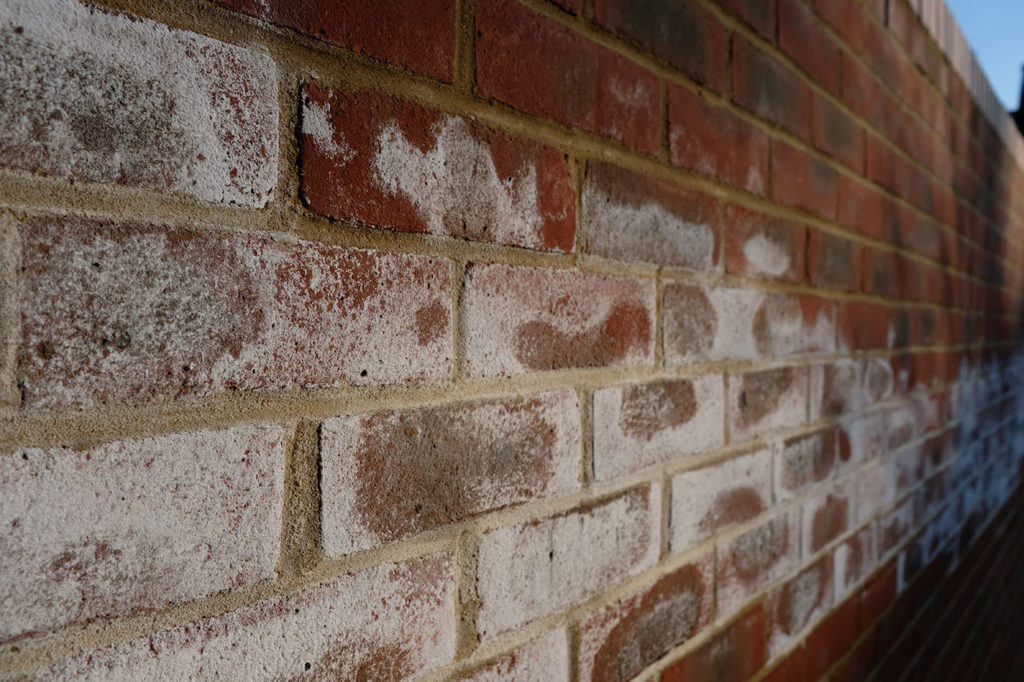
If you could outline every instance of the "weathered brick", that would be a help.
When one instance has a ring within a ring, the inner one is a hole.
[[[797,426],[805,422],[806,416],[808,373],[806,368],[787,367],[731,376],[729,385],[730,429],[733,440],[738,441],[755,436],[770,430]]]
[[[650,0],[640,3],[629,0],[594,0],[594,18],[596,23],[651,53],[661,61],[719,92],[724,90],[727,74],[728,34],[716,17],[693,0]]]
[[[833,564],[830,556],[826,555],[767,596],[766,604],[770,619],[769,630],[768,655],[773,658],[783,652],[790,644],[796,636],[813,623],[821,619],[833,603]]]
[[[481,95],[499,100],[515,108],[608,137],[652,155],[658,151],[660,138],[659,113],[660,87],[657,77],[635,64],[554,21],[534,13],[514,0],[482,0],[476,4],[476,86]]]
[[[488,129],[475,122],[370,91],[336,92],[308,83],[303,90],[300,156],[303,198],[312,211],[332,218],[399,231],[453,236],[543,250],[572,251],[575,237],[575,195],[569,184],[566,156],[554,148]]]
[[[581,682],[630,680],[648,666],[707,626],[712,618],[714,597],[713,582],[713,556],[709,554],[676,570],[640,592],[611,604],[582,622],[579,629],[578,678]]]
[[[578,486],[581,438],[578,400],[574,391],[564,390],[517,399],[495,400],[447,406],[339,417],[325,420],[320,433],[323,546],[327,556],[337,556],[372,547],[540,497],[570,491]]]
[[[842,655],[851,650],[853,645],[860,633],[858,600],[852,598],[835,610],[809,635],[806,644],[807,680],[818,680]]]
[[[863,135],[860,127],[855,120],[827,98],[816,93],[813,100],[812,137],[814,147],[838,160],[858,173],[862,173],[864,164],[864,150]]]
[[[813,81],[830,92],[835,93],[839,91],[841,54],[837,42],[822,28],[807,5],[801,0],[778,0],[779,45],[783,52],[790,56],[798,66],[810,76]]]
[[[316,2],[297,2],[290,0],[217,0],[223,4],[269,22],[297,30],[301,33],[336,46],[361,52],[371,57],[399,65],[414,71],[449,82],[453,79],[455,44],[456,0],[400,0],[382,3],[371,0],[320,0]]]
[[[712,375],[700,377],[659,381],[654,383],[611,387],[595,391],[593,399],[594,425],[594,475],[599,480],[604,480],[660,462],[669,460],[688,454],[715,450],[722,446],[724,438],[724,388],[721,376]]]
[[[569,657],[567,635],[564,630],[553,630],[522,646],[510,653],[500,657],[468,675],[456,678],[462,682],[501,682],[517,680],[529,680],[559,682],[569,682]]]
[[[776,0],[718,0],[717,4],[727,11],[732,13],[749,25],[769,41],[774,41],[776,36]]]
[[[808,435],[792,438],[778,444],[775,450],[775,461],[774,470],[776,498],[780,500],[790,499],[807,487],[825,480],[834,473],[836,461],[836,441],[835,432],[830,429]]]
[[[836,601],[841,601],[851,594],[854,586],[873,571],[877,559],[876,552],[876,537],[874,525],[868,524],[835,549],[834,555],[835,597]]]
[[[860,245],[840,236],[810,228],[808,235],[807,264],[809,277],[812,283],[819,287],[847,291],[856,291],[861,278]]]
[[[451,559],[443,555],[396,564],[385,564],[232,611],[139,637],[126,643],[82,654],[41,674],[40,679],[99,678],[112,680],[217,678],[259,680],[291,679],[346,680],[406,679],[450,662],[454,655],[455,607]]]
[[[477,591],[481,601],[477,622],[481,638],[488,641],[533,619],[553,613],[605,590],[618,582],[655,565],[659,548],[660,494],[657,485],[634,489],[616,497],[544,519],[501,528],[485,533],[479,541]]]
[[[772,139],[772,197],[776,202],[814,213],[825,218],[832,219],[836,216],[839,173],[822,159],[779,140]]]
[[[74,622],[152,608],[275,577],[281,519],[284,460],[283,431],[277,426],[255,425],[110,442],[79,451],[62,448],[22,450],[0,458],[0,522],[5,530],[4,560],[0,566],[0,641],[20,634],[44,632]]]
[[[843,468],[851,468],[862,462],[879,457],[883,454],[885,446],[885,434],[884,415],[876,413],[864,417],[844,419],[838,437],[838,451],[839,459]]]
[[[813,554],[844,533],[850,528],[853,519],[855,487],[853,479],[847,479],[846,482],[835,485],[803,501],[803,547],[806,554]]]
[[[263,207],[270,199],[277,181],[278,111],[275,67],[267,56],[145,20],[69,0],[11,0],[0,8],[0,88],[5,94],[0,111],[0,165],[43,175],[169,191],[208,201]]]
[[[712,104],[697,92],[676,84],[670,84],[668,93],[670,159],[674,165],[716,178],[761,196],[767,192],[769,148],[768,138],[764,131],[731,112],[724,107]]]
[[[874,350],[905,345],[905,339],[900,343],[901,336],[899,326],[893,309],[887,306],[867,301],[841,301],[837,308],[837,321],[839,344],[841,348],[849,350]]]
[[[763,605],[758,604],[697,650],[663,671],[660,682],[689,682],[695,680],[714,682],[742,682],[751,678],[766,662],[766,648],[767,620]]]
[[[663,301],[665,363],[671,366],[705,361],[758,359],[764,357],[778,357],[811,350],[830,350],[834,347],[835,327],[833,305],[810,296],[794,296],[778,293],[766,293],[762,290],[704,286],[673,281],[665,286]]]
[[[803,225],[753,212],[737,206],[728,205],[725,212],[724,263],[726,273],[748,277],[771,278],[800,283],[805,277],[805,251],[806,229]]]
[[[857,475],[856,492],[856,522],[859,524],[866,521],[895,500],[895,487],[890,478],[888,469],[882,462],[876,462],[867,466]]]
[[[718,550],[717,579],[718,620],[725,620],[742,608],[762,588],[790,573],[799,563],[799,509],[792,508],[778,514],[773,518],[723,543]]]
[[[718,203],[714,198],[676,186],[672,183],[643,176],[606,163],[594,162],[589,164],[581,202],[581,228],[586,236],[586,248],[589,253],[610,259],[647,262],[704,271],[713,269],[717,261],[717,243]]]
[[[563,270],[473,264],[467,268],[466,295],[467,366],[473,376],[492,376],[577,367],[629,366],[649,363],[653,356],[655,296],[653,282]]]
[[[438,258],[357,250],[304,242],[285,243],[254,235],[205,233],[132,224],[113,225],[55,217],[27,219],[20,224],[22,251],[22,324],[20,377],[26,406],[43,407],[206,394],[225,390],[391,383],[442,379],[451,372],[450,277],[448,263]]]
[[[795,72],[765,53],[743,38],[736,36],[733,40],[733,98],[737,104],[765,120],[781,127],[793,134],[804,139],[809,138],[811,111],[811,92]]]
[[[693,470],[682,472],[672,477],[671,546],[673,553],[682,553],[731,525],[753,519],[768,509],[772,503],[771,469],[772,465],[771,451],[766,449]]]

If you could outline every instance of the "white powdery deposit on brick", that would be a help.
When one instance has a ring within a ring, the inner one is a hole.
[[[231,679],[236,680],[393,680],[411,678],[450,662],[454,654],[454,604],[451,560],[446,557],[432,557],[400,564],[385,564],[281,597],[132,640],[126,644],[90,652],[43,672],[39,679],[137,680]]]
[[[856,489],[856,519],[859,524],[869,519],[879,511],[891,505],[896,497],[896,490],[895,483],[891,478],[888,466],[883,462],[876,462],[864,468],[857,476]]]
[[[574,390],[562,390],[519,399],[509,399],[369,415],[352,415],[325,420],[321,430],[322,524],[324,551],[331,557],[371,547],[418,532],[533,499],[578,488],[581,433],[578,398]]]
[[[287,244],[256,236],[207,234],[135,225],[106,226],[84,221],[40,218],[22,223],[22,361],[20,370],[26,406],[42,407],[205,394],[224,390],[395,383],[446,378],[451,368],[449,269],[446,261],[428,257],[357,250],[303,242]]]
[[[698,469],[679,473],[672,478],[671,527],[671,548],[674,553],[681,553],[733,524],[755,518],[772,505],[772,453],[770,449],[762,450]]]
[[[730,376],[729,386],[729,405],[731,437],[735,441],[751,438],[772,430],[798,426],[806,422],[806,409],[808,374],[806,368],[786,368]]]
[[[512,180],[505,181],[499,175],[490,148],[471,132],[465,119],[444,114],[436,129],[435,145],[426,151],[407,139],[397,123],[390,123],[381,130],[373,163],[378,183],[390,192],[403,194],[418,209],[426,224],[428,233],[442,235],[463,232],[487,234],[489,240],[530,248],[544,247],[541,235],[544,223],[539,204],[536,164],[526,164]],[[565,219],[564,213],[553,218]]]
[[[547,633],[510,653],[494,661],[473,673],[459,679],[463,682],[569,682],[569,659],[567,634],[564,630],[558,629]]]
[[[622,201],[597,187],[589,180],[582,196],[581,225],[586,234],[588,253],[616,260],[638,260],[702,271],[712,270],[714,266],[715,237],[711,226],[686,220],[666,209],[655,201],[633,202]]]
[[[0,640],[25,632],[43,631],[85,619],[123,614],[138,608],[151,608],[274,577],[281,525],[284,454],[280,427],[256,425],[106,443],[84,451],[27,449],[0,458],[0,527],[5,528],[0,566]]]
[[[834,560],[834,580],[835,602],[842,602],[852,592],[852,588],[862,579],[873,572],[876,562],[876,533],[874,524],[868,524],[835,549]]]
[[[768,658],[774,658],[784,651],[799,633],[821,620],[833,603],[833,577],[831,559],[827,557],[809,567],[770,595],[767,601],[773,620],[768,643]]]
[[[787,272],[792,264],[792,255],[790,250],[784,247],[775,240],[771,239],[762,232],[758,232],[744,242],[742,250],[749,266],[761,274],[772,276],[778,276]]]
[[[814,554],[831,541],[846,531],[852,525],[855,509],[856,478],[848,478],[843,481],[818,492],[805,499],[802,504],[802,544],[805,554],[810,555]]]
[[[267,56],[148,21],[68,0],[14,0],[0,4],[0,88],[5,94],[0,111],[0,164],[33,172],[97,182],[110,182],[183,193],[203,200],[228,202],[259,208],[269,202],[277,177],[278,111],[275,66]]]
[[[655,304],[655,287],[652,281],[568,271],[498,265],[472,265],[468,270],[465,296],[466,308],[467,363],[470,375],[486,377],[524,373],[528,371],[574,367],[635,366],[651,362],[653,355]]]
[[[718,550],[717,611],[717,622],[725,622],[738,611],[762,588],[792,572],[799,565],[799,508],[792,508],[781,513],[772,519],[721,544]]]
[[[616,386],[595,391],[593,399],[594,425],[594,474],[599,481],[684,455],[714,450],[724,443],[724,387],[721,375],[699,377],[666,381],[643,385]]]
[[[348,162],[354,157],[355,153],[347,144],[345,140],[339,140],[340,135],[333,127],[329,119],[331,113],[325,105],[313,101],[309,98],[304,98],[301,119],[301,130],[302,134],[311,136],[318,148],[334,159],[343,164]]]
[[[481,601],[477,624],[482,640],[489,641],[531,620],[557,612],[575,603],[583,601],[652,566],[657,562],[659,550],[660,495],[658,486],[633,490],[613,499],[546,519],[493,530],[483,535],[479,543],[477,591]]]

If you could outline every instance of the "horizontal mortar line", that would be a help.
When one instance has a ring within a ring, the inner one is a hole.
[[[307,38],[299,38],[310,45],[297,51],[302,58],[292,67],[301,72],[309,72],[309,56],[325,62],[322,66],[325,73],[339,74],[347,89],[359,85],[416,101],[410,94],[417,94],[423,103],[443,107],[446,93],[450,104],[455,104],[454,113],[466,113],[472,117],[491,118],[488,114],[504,108],[506,116],[499,116],[493,121],[511,132],[524,133],[527,137],[560,146],[564,141],[566,130],[572,139],[581,138],[598,147],[591,156],[602,158],[608,149],[625,152],[629,158],[658,163],[657,159],[635,152],[612,140],[513,110],[496,103],[487,103],[457,91],[451,86],[401,71],[395,67],[379,63],[348,51]],[[678,174],[673,180],[687,179],[695,184],[694,188],[726,198],[731,195],[754,201],[761,210],[777,216],[779,206],[765,199],[757,198],[729,185],[669,165],[667,169]],[[273,46],[287,55],[297,48],[293,43],[297,37],[288,29],[273,27],[270,33],[278,39]],[[799,220],[816,222],[819,226],[832,224],[813,215],[786,208],[785,212],[797,215]],[[816,156],[821,154],[801,140],[779,130],[788,137],[789,142]],[[231,25],[255,20],[223,8]],[[844,233],[841,225],[838,231],[831,227],[832,232],[848,234],[854,241],[865,238],[857,232]],[[536,136],[542,127],[554,131],[553,135]],[[523,121],[534,123],[533,128],[523,131],[519,124]],[[838,165],[840,172],[862,180],[862,176],[852,175],[845,167]],[[909,249],[905,254],[916,259],[921,257]],[[743,113],[762,126],[767,123]],[[238,39],[232,31],[227,31],[234,41]],[[879,241],[883,247],[892,245]],[[914,210],[920,212],[915,206],[907,204]],[[387,74],[394,78],[381,78]],[[435,102],[440,95],[442,102]]]

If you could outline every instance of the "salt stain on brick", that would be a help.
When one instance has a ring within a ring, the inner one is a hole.
[[[842,482],[803,501],[803,547],[806,555],[813,554],[844,533],[851,525],[854,513],[855,493],[855,479],[848,479]]]
[[[597,594],[656,564],[659,551],[660,487],[652,486],[632,490],[617,497],[545,519],[497,529],[486,533],[480,539],[478,558],[477,591],[481,601],[477,622],[481,640],[489,641],[531,620],[554,613]]]
[[[768,596],[768,606],[771,617],[768,647],[770,659],[780,654],[790,645],[796,635],[821,618],[833,603],[833,568],[830,556],[825,556]]]
[[[650,281],[561,270],[473,264],[468,267],[465,293],[468,369],[471,376],[494,376],[518,374],[529,371],[612,366],[635,366],[650,363],[653,357],[655,296],[654,283]]]
[[[398,564],[385,564],[287,595],[135,639],[125,644],[83,654],[40,675],[40,679],[93,679],[134,681],[148,679],[343,680],[395,680],[411,678],[450,662],[454,655],[454,596],[451,559],[441,555]]]
[[[790,367],[735,375],[731,378],[729,389],[731,432],[733,440],[737,441],[752,437],[771,430],[797,426],[805,422],[808,375],[807,369]]]
[[[892,503],[895,499],[895,487],[885,464],[881,462],[875,462],[862,470],[857,476],[856,489],[857,509],[856,513],[857,523],[862,523]]]
[[[834,554],[834,573],[835,581],[834,588],[836,601],[841,602],[852,592],[852,588],[863,578],[870,574],[874,568],[877,559],[876,552],[876,537],[874,524],[869,524],[854,534],[845,542],[837,547]]]
[[[355,250],[303,242],[287,244],[256,236],[197,233],[139,225],[107,225],[75,219],[36,218],[22,222],[22,328],[20,377],[27,407],[42,407],[205,394],[217,391],[390,383],[442,379],[451,372],[450,272],[446,261],[428,257]]]
[[[756,233],[743,244],[743,253],[747,261],[756,271],[772,276],[778,276],[787,272],[790,268],[792,260],[790,251],[777,242],[771,239],[765,233]]]
[[[0,112],[0,165],[45,175],[179,192],[205,201],[228,202],[258,208],[268,204],[277,177],[278,119],[276,71],[270,57],[156,23],[69,0],[13,0],[0,5],[0,89],[6,94]]]
[[[594,423],[594,473],[597,480],[604,480],[683,455],[717,449],[723,445],[724,388],[721,376],[705,376],[688,379],[670,380],[641,385],[616,386],[595,391],[593,399]]]
[[[74,622],[152,608],[275,577],[281,521],[284,457],[281,428],[255,424],[226,429],[111,442],[82,451],[28,449],[0,458],[0,526],[5,529],[0,577],[0,641],[24,633],[50,630]]]
[[[767,216],[732,205],[726,207],[725,217],[726,229],[724,250],[725,254],[725,268],[728,273],[749,277],[768,277],[797,282],[803,281],[805,274],[804,258],[805,254],[806,228],[802,225]]]
[[[680,553],[732,525],[753,519],[772,506],[772,457],[769,448],[757,452],[675,475],[672,479],[671,526],[671,546],[673,553]]]
[[[835,471],[836,455],[836,444],[833,430],[828,430],[805,436],[797,437],[778,444],[774,449],[775,459],[774,473],[776,481],[775,486],[777,500],[788,500],[805,488],[828,478]]]
[[[581,200],[581,226],[587,236],[587,251],[595,255],[616,260],[652,262],[656,264],[705,271],[714,269],[716,256],[714,225],[717,220],[717,205],[712,198],[679,187],[671,183],[636,174],[606,163],[590,163]]]
[[[717,580],[718,622],[724,621],[740,610],[761,588],[795,570],[799,560],[799,509],[792,508],[724,543],[718,550]]]
[[[470,674],[457,679],[464,682],[569,682],[569,655],[567,637],[565,630],[554,630],[503,656]]]
[[[664,287],[664,339],[666,364],[673,366],[705,361],[746,360],[785,356],[804,351],[830,350],[834,348],[835,322],[832,308],[811,297],[792,296],[749,289],[714,287],[682,283],[670,283]]]
[[[340,417],[326,420],[320,431],[323,548],[328,556],[338,556],[402,538],[536,498],[578,488],[581,435],[578,400],[575,391],[563,390],[519,399],[497,400],[412,410]]]
[[[686,641],[710,623],[713,610],[713,555],[709,554],[676,570],[640,592],[611,604],[582,622],[579,627],[578,669],[580,682],[629,680],[672,649]]]
[[[302,194],[312,210],[331,217],[399,231],[445,235],[544,250],[572,251],[575,231],[575,202],[565,157],[556,149],[487,129],[471,121],[370,91],[334,92],[309,83],[303,89],[302,126]]]

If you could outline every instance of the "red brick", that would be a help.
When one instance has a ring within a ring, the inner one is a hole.
[[[769,142],[765,132],[723,107],[712,104],[704,99],[702,95],[682,86],[671,84],[669,88],[669,137],[671,162],[680,167],[713,177],[761,196],[767,192]]]
[[[858,603],[856,599],[851,599],[839,607],[829,616],[808,636],[806,645],[807,657],[807,679],[817,680],[844,654],[851,649],[859,633]]]
[[[906,196],[906,179],[908,171],[907,165],[902,157],[877,136],[868,134],[866,138],[866,171],[869,178],[890,192],[898,196]]]
[[[704,646],[672,665],[663,672],[661,682],[688,682],[698,680],[702,682],[744,682],[762,667],[766,659],[766,617],[763,606],[759,604],[743,615]]]
[[[269,56],[129,15],[70,0],[55,0],[45,5],[25,0],[6,4],[3,22],[12,32],[0,48],[0,60],[4,65],[4,88],[9,94],[0,110],[0,166],[68,180],[115,184],[181,194],[204,201],[232,203],[259,209],[269,203],[277,181],[278,117],[276,70]]]
[[[446,261],[433,257],[365,251],[304,242],[283,243],[261,236],[225,233],[204,233],[131,224],[110,225],[62,218],[35,218],[21,223],[23,310],[20,377],[27,405],[37,407],[202,395],[228,390],[402,383],[446,378],[451,369],[450,274]]]
[[[312,211],[332,218],[400,231],[445,235],[544,250],[572,251],[575,237],[575,195],[569,184],[566,156],[554,148],[522,140],[486,128],[469,120],[369,91],[335,92],[308,83],[303,90],[302,133],[300,141],[301,187],[303,198]]]
[[[496,376],[576,367],[633,366],[649,364],[653,357],[655,302],[654,285],[651,281],[562,270],[473,264],[467,269],[466,296],[467,367],[472,376]]]
[[[361,52],[371,57],[395,64],[450,83],[453,78],[455,44],[456,0],[399,0],[382,3],[371,0],[320,0],[316,2],[285,0],[217,0],[227,6],[337,46]]]
[[[551,631],[512,651],[489,662],[471,673],[453,678],[461,682],[497,682],[501,680],[541,680],[546,679],[569,680],[569,660],[567,634],[563,629]]]
[[[814,434],[788,439],[775,448],[775,483],[776,495],[779,500],[789,499],[804,489],[829,478],[836,468],[836,433],[832,430],[826,430]]]
[[[839,179],[839,223],[856,230],[865,236],[881,239],[886,238],[885,231],[885,219],[887,207],[887,199],[875,189],[842,174]]]
[[[862,248],[863,263],[863,274],[861,286],[865,292],[890,297],[896,297],[900,295],[902,282],[902,266],[903,260],[897,253],[866,247]]]
[[[739,441],[771,430],[802,425],[806,420],[806,400],[808,373],[806,368],[787,367],[731,376],[729,385],[730,429],[734,440]]]
[[[579,627],[578,678],[581,682],[591,682],[599,680],[629,680],[672,649],[686,641],[710,623],[714,605],[713,576],[713,555],[707,555],[694,562],[684,565],[645,589],[610,605],[583,621]]]
[[[772,503],[771,471],[772,459],[770,449],[763,449],[756,452],[677,474],[672,479],[672,503],[670,528],[672,553],[680,554],[735,524],[752,520],[769,509]]]
[[[821,618],[831,605],[833,598],[833,571],[831,558],[826,555],[768,595],[766,602],[769,619],[769,633],[768,656],[772,658],[783,652],[804,629]]]
[[[482,0],[476,4],[476,26],[477,89],[481,95],[499,100],[515,108],[608,137],[652,155],[658,151],[660,140],[659,110],[660,90],[658,78],[635,64],[550,19],[538,15],[513,0]]]
[[[776,202],[811,212],[828,219],[832,219],[836,216],[839,173],[825,161],[804,151],[777,140],[772,140],[772,197]]]
[[[537,498],[577,489],[581,439],[578,402],[575,392],[563,390],[516,400],[496,400],[440,407],[339,417],[325,420],[320,430],[321,482],[322,489],[321,516],[324,552],[332,557],[372,547]]]
[[[495,529],[481,535],[478,556],[477,590],[481,603],[476,623],[482,641],[489,641],[533,619],[554,613],[599,593],[655,564],[659,554],[660,490],[659,486],[646,486],[548,518]]]
[[[641,175],[607,163],[593,162],[589,164],[582,196],[581,228],[586,236],[586,248],[590,254],[617,260],[649,262],[669,266],[705,271],[715,269],[718,259],[717,239],[719,218],[719,204],[713,197],[682,188],[670,182]]]
[[[42,675],[49,679],[199,679],[204,677],[231,679],[326,679],[367,680],[411,678],[450,663],[454,657],[455,643],[453,565],[447,556],[433,556],[397,564],[384,564],[243,607],[132,639],[125,643],[79,654],[67,663],[54,665]]]
[[[847,478],[846,482],[834,485],[830,488],[808,498],[803,503],[803,547],[806,553],[813,554],[844,533],[850,528],[854,515],[854,487],[851,479]]]
[[[815,94],[813,101],[812,139],[816,148],[843,163],[858,173],[863,173],[864,160],[863,139],[861,128],[856,121],[832,102],[820,94]]]
[[[814,285],[822,288],[846,291],[856,291],[860,282],[861,273],[860,258],[861,246],[840,236],[810,228],[808,236],[808,245],[807,266],[810,280]]]
[[[720,542],[718,548],[717,579],[718,619],[727,618],[753,599],[760,590],[789,574],[798,567],[800,555],[800,544],[799,508],[791,508],[777,514],[772,518],[728,541]]]
[[[875,524],[868,524],[852,535],[848,540],[836,547],[834,554],[835,590],[835,601],[841,601],[849,596],[854,585],[869,574],[874,568],[877,560]]]
[[[855,53],[862,52],[864,44],[865,22],[868,21],[863,9],[859,3],[834,2],[834,0],[814,0],[814,7],[816,11],[833,29],[839,33]]]
[[[738,105],[771,123],[778,125],[794,135],[807,139],[810,133],[811,103],[811,92],[795,72],[760,50],[744,39],[736,36],[733,41],[733,98]]]
[[[718,4],[728,12],[733,14],[756,30],[763,37],[774,43],[776,32],[776,0],[718,0]]]
[[[876,128],[884,128],[886,121],[887,105],[891,99],[866,68],[851,55],[844,52],[841,58],[841,67],[842,79],[840,84],[842,100],[852,109]]]
[[[728,205],[725,212],[724,262],[726,273],[749,277],[767,277],[793,282],[803,281],[805,274],[804,262],[806,229],[803,225],[753,212],[737,206]]]
[[[716,17],[693,0],[650,0],[640,3],[629,0],[594,0],[594,21],[600,26],[651,53],[659,60],[721,93],[725,88],[728,51],[728,34]]]
[[[0,520],[4,529],[4,561],[0,570],[0,642],[26,632],[41,633],[73,622],[149,609],[276,577],[281,516],[284,453],[282,429],[269,424],[108,442],[78,452],[64,448],[23,450],[0,458]]]
[[[879,304],[859,301],[843,301],[838,304],[837,321],[841,346],[852,350],[873,350],[889,348],[897,341],[891,308]]]
[[[807,5],[801,0],[779,0],[779,47],[820,86],[833,93],[838,93],[840,78],[840,53],[838,43],[826,32],[822,28]]]
[[[683,455],[716,450],[722,446],[724,437],[724,388],[721,375],[705,376],[612,387],[595,390],[593,398],[594,428],[594,474],[596,479],[605,480]]]
[[[804,645],[802,644],[787,655],[781,662],[777,663],[767,675],[762,678],[762,682],[804,682],[805,658],[806,654]]]

